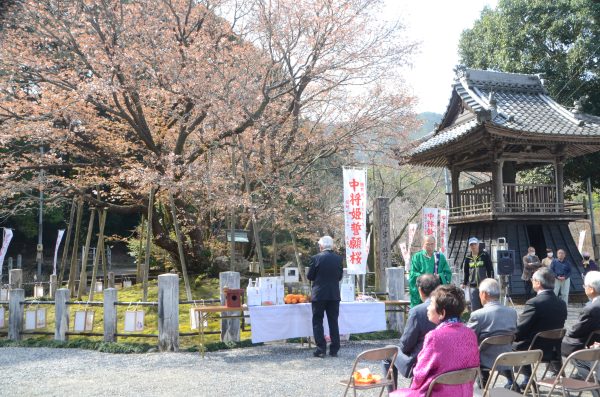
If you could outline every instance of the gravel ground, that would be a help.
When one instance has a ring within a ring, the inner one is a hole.
[[[343,387],[336,383],[349,375],[354,358],[363,350],[394,344],[397,340],[379,341],[344,342],[337,358],[329,357],[322,359],[312,357],[313,350],[299,344],[276,343],[250,348],[207,353],[203,360],[198,353],[154,353],[134,355],[109,354],[75,349],[24,348],[0,348],[0,396],[190,396],[291,396],[295,397],[312,396],[340,396],[343,392]],[[566,326],[573,325],[582,306],[570,307]],[[378,393],[361,392],[360,396],[372,396]],[[408,386],[408,382],[401,378],[399,386]]]

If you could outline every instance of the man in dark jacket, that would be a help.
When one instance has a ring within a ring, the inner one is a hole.
[[[340,293],[339,282],[343,277],[342,257],[333,252],[333,239],[329,236],[323,236],[319,241],[320,253],[312,257],[310,266],[307,276],[308,280],[313,281],[311,301],[313,315],[312,317],[313,333],[317,349],[313,354],[316,357],[324,357],[326,352],[326,344],[323,325],[324,313],[327,313],[328,322],[331,341],[329,353],[333,357],[337,356],[340,345],[338,322],[340,298]]]
[[[568,301],[570,286],[571,265],[568,259],[566,259],[566,252],[562,249],[557,250],[557,258],[553,259],[550,266],[551,270],[554,272],[556,279],[554,290],[554,293],[558,296],[568,305]]]
[[[523,311],[518,319],[515,337],[515,350],[523,351],[528,349],[534,337],[538,332],[555,329],[563,328],[567,315],[567,308],[565,302],[559,299],[553,291],[555,280],[554,272],[546,267],[543,267],[534,273],[531,279],[534,291],[537,293],[537,296],[527,301]],[[560,361],[560,355],[561,341],[554,341],[541,339],[537,339],[533,349],[541,349],[543,352],[543,359],[546,361]],[[531,366],[525,366],[522,371],[526,378],[524,383],[527,382],[531,373]]]
[[[561,349],[562,355],[566,357],[572,353],[586,348],[585,344],[592,332],[600,329],[600,272],[596,271],[589,271],[586,275],[584,281],[584,289],[586,294],[591,301],[584,307],[579,317],[578,322],[574,324],[572,328],[568,330],[562,342]],[[588,376],[591,366],[589,362],[576,360],[575,365],[577,369],[578,378],[584,379]],[[598,342],[597,338],[589,343]],[[595,396],[599,395],[596,392]]]
[[[472,237],[468,239],[469,251],[464,259],[463,266],[464,279],[461,288],[469,288],[470,302],[470,306],[471,312],[482,308],[482,304],[479,297],[479,283],[487,278],[493,278],[493,267],[490,256],[487,252],[480,250],[479,240],[476,237]]]

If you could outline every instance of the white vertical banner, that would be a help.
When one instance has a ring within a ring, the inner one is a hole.
[[[418,226],[418,223],[410,223],[408,227],[408,246],[409,254],[414,240]]]
[[[0,251],[0,281],[1,279],[4,260],[5,257],[10,243],[13,236],[13,232],[12,229],[8,228],[3,228],[3,238],[2,245]]]
[[[53,275],[56,275],[57,257],[58,252],[61,241],[65,231],[65,229],[59,229],[55,247],[53,263]]]
[[[586,231],[587,230],[581,230],[579,236],[578,245],[578,249],[580,253],[583,251],[583,247],[585,239]]]
[[[410,271],[410,250],[409,250],[404,242],[401,242],[399,245],[401,252],[405,265],[405,271]]]
[[[366,173],[366,169],[343,169],[344,196],[345,241],[346,249],[347,274],[366,274],[366,267],[368,252],[366,237],[367,182]]]
[[[445,209],[439,209],[439,228],[438,237],[439,235],[438,247],[439,251],[447,257],[448,245],[448,223],[449,211]]]
[[[437,241],[438,221],[438,208],[427,208],[425,206],[422,210],[422,229],[423,237],[432,235]]]

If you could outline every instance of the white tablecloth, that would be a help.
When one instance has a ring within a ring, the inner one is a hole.
[[[310,302],[302,304],[292,304],[269,306],[253,306],[249,307],[251,323],[252,342],[256,343],[291,338],[312,336],[312,311]],[[386,330],[385,304],[377,302],[341,302],[338,322],[340,334],[351,334]],[[325,335],[329,334],[326,315],[324,321]]]

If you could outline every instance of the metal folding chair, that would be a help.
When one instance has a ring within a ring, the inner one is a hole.
[[[393,368],[398,352],[398,347],[390,345],[383,348],[372,349],[361,352],[354,361],[351,374],[348,380],[342,380],[338,382],[346,387],[343,397],[347,395],[349,389],[352,388],[354,396],[356,396],[356,390],[366,390],[376,388],[381,388],[379,396],[381,397],[386,387],[391,385],[394,386],[393,372]],[[391,364],[384,377],[378,382],[370,384],[356,384],[353,375],[356,370],[359,363],[367,361],[370,362],[376,362],[380,365],[383,360],[388,360]]]
[[[452,385],[456,385],[465,384],[470,382],[474,382],[479,374],[479,367],[475,368],[468,368],[460,370],[454,371],[449,372],[438,375],[430,384],[427,392],[426,397],[431,397],[432,395],[433,389],[436,384]]]
[[[567,331],[563,328],[557,329],[542,331],[537,333],[532,340],[528,350],[532,350],[535,349],[535,344],[538,339],[555,340],[561,341]],[[542,358],[542,363],[546,364],[544,372],[542,377],[543,379],[546,375],[553,360],[543,360]],[[560,358],[560,351],[558,355]]]
[[[600,359],[600,348],[585,349],[574,352],[568,357],[555,377],[543,378],[537,382],[538,387],[545,387],[550,388],[548,395],[549,397],[555,389],[561,390],[564,397],[570,392],[578,393],[580,394],[585,391],[600,390],[600,385],[597,381],[594,375]],[[566,374],[566,369],[569,364],[573,365],[572,360],[586,361],[590,363],[590,370],[588,375],[585,380],[575,379],[571,378],[575,370],[574,365],[568,377]]]
[[[498,335],[489,337],[484,339],[479,345],[479,350],[480,354],[484,351],[486,347],[491,346],[506,345],[510,345],[514,342],[515,336],[514,334]],[[484,387],[483,382],[481,378],[481,370],[479,380],[479,384],[482,388]]]
[[[508,397],[526,395],[531,387],[532,395],[538,395],[532,386],[535,381],[536,371],[543,356],[542,350],[528,350],[530,351],[509,352],[500,354],[496,359],[490,372],[490,376],[483,392],[483,397]],[[513,384],[517,385],[517,379],[521,373],[522,369],[524,365],[532,365],[532,374],[522,394],[502,388],[494,388],[495,384],[500,374],[500,367],[511,367],[513,375]],[[518,371],[515,376],[514,369],[518,366]]]
[[[595,330],[589,335],[585,343],[585,347],[588,348],[593,343],[596,338],[599,339],[600,339],[600,330]]]

